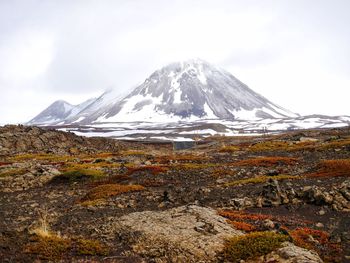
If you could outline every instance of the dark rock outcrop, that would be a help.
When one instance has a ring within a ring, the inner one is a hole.
[[[5,155],[19,153],[28,153],[43,152],[59,154],[67,154],[77,152],[83,152],[85,153],[101,151],[117,151],[122,147],[122,143],[115,140],[104,138],[90,138],[78,136],[72,133],[68,132],[59,131],[51,129],[44,129],[36,127],[19,125],[7,125],[0,128],[0,156]]]

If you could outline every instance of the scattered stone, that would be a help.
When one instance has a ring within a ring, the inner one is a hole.
[[[242,232],[234,229],[227,223],[225,218],[219,216],[215,210],[194,205],[188,205],[175,208],[161,212],[152,211],[138,212],[129,214],[117,219],[107,228],[110,234],[125,232],[137,232],[138,236],[133,241],[134,245],[133,250],[143,256],[151,258],[157,258],[158,262],[181,262],[185,259],[186,262],[215,262],[217,253],[223,249],[224,240],[228,237],[242,234]]]
[[[263,198],[263,203],[262,201],[263,206],[268,206],[268,207],[272,206],[276,206],[280,205],[282,201],[281,196],[281,190],[279,184],[277,180],[269,179],[269,180],[263,187],[262,193],[261,194]]]
[[[318,228],[323,228],[324,226],[324,224],[320,222],[318,222],[318,224],[317,222],[315,226]]]
[[[299,141],[302,142],[315,142],[320,141],[318,139],[309,137],[300,137]]]
[[[274,222],[269,219],[265,219],[263,223],[264,224],[262,225],[268,229],[274,229],[275,227],[275,226]]]
[[[344,181],[341,185],[339,191],[347,201],[350,201],[350,180],[346,180],[348,181]]]
[[[279,172],[276,170],[269,170],[267,173],[268,176],[275,176],[279,175]]]
[[[342,189],[337,189],[335,188],[331,191],[327,192],[325,188],[324,187],[312,186],[307,186],[303,188],[302,189],[298,195],[306,202],[318,205],[329,205],[331,206],[333,210],[342,210],[347,211],[345,210],[350,209],[350,202],[346,199],[342,193],[342,191],[344,191],[346,196],[346,190],[347,186],[340,188]]]
[[[244,209],[249,208],[254,206],[254,200],[253,202],[252,198],[246,197],[242,198],[235,198],[230,200],[230,204],[234,207],[238,209]]]
[[[282,248],[276,250],[266,255],[262,256],[258,258],[247,260],[241,260],[240,263],[275,263],[321,263],[323,262],[316,252],[295,246],[295,245],[289,242],[282,243]]]
[[[326,211],[323,209],[322,209],[318,212],[319,216],[320,214],[321,216],[326,214]]]
[[[277,250],[277,253],[281,258],[287,260],[285,261],[281,261],[279,262],[284,262],[309,263],[318,263],[323,262],[316,252],[302,248],[298,247],[291,243],[287,242],[286,242],[284,247],[281,248]]]

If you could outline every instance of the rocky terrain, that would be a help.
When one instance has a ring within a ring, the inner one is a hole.
[[[175,151],[171,143],[122,142],[105,138],[87,138],[64,132],[34,127],[16,126],[0,127],[0,226],[0,257],[2,262],[342,262],[350,262],[350,132],[348,128],[296,131],[258,137],[236,137],[214,136],[197,141],[193,149]]]

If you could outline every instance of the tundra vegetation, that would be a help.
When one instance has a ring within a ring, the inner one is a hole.
[[[5,262],[35,261],[62,262],[98,262],[110,259],[120,260],[111,262],[178,262],[188,257],[193,244],[188,243],[186,249],[175,241],[181,239],[181,234],[175,234],[192,221],[177,221],[186,211],[165,222],[171,227],[165,230],[162,219],[150,223],[155,231],[148,232],[142,227],[144,220],[128,222],[144,212],[158,214],[179,207],[192,205],[216,210],[215,220],[224,232],[220,234],[213,222],[202,222],[189,228],[201,239],[218,244],[205,251],[206,243],[198,243],[203,251],[192,252],[195,257],[189,261],[203,260],[209,262],[239,262],[243,260],[257,261],[268,254],[272,255],[288,242],[305,249],[314,251],[326,262],[346,262],[350,257],[350,132],[347,128],[339,129],[295,131],[283,134],[260,137],[220,137],[216,136],[204,138],[192,149],[174,151],[171,143],[161,143],[121,142],[103,139],[100,144],[97,138],[62,142],[57,142],[57,148],[52,142],[47,149],[36,149],[35,138],[26,139],[27,145],[4,143],[11,132],[21,140],[20,127],[0,128],[2,136],[0,142],[0,213],[1,217],[0,256]]]

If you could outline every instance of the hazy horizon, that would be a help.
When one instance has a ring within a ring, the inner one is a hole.
[[[174,1],[170,2],[158,1],[53,1],[25,0],[19,1],[0,1],[0,91],[0,124],[27,122],[56,100],[64,100],[72,104],[77,104],[89,98],[101,95],[103,91],[112,88],[124,93],[141,83],[154,71],[172,62],[194,58],[200,58],[227,70],[255,91],[278,105],[300,114],[350,115],[348,100],[350,93],[350,32],[349,1],[328,1],[224,1]]]

